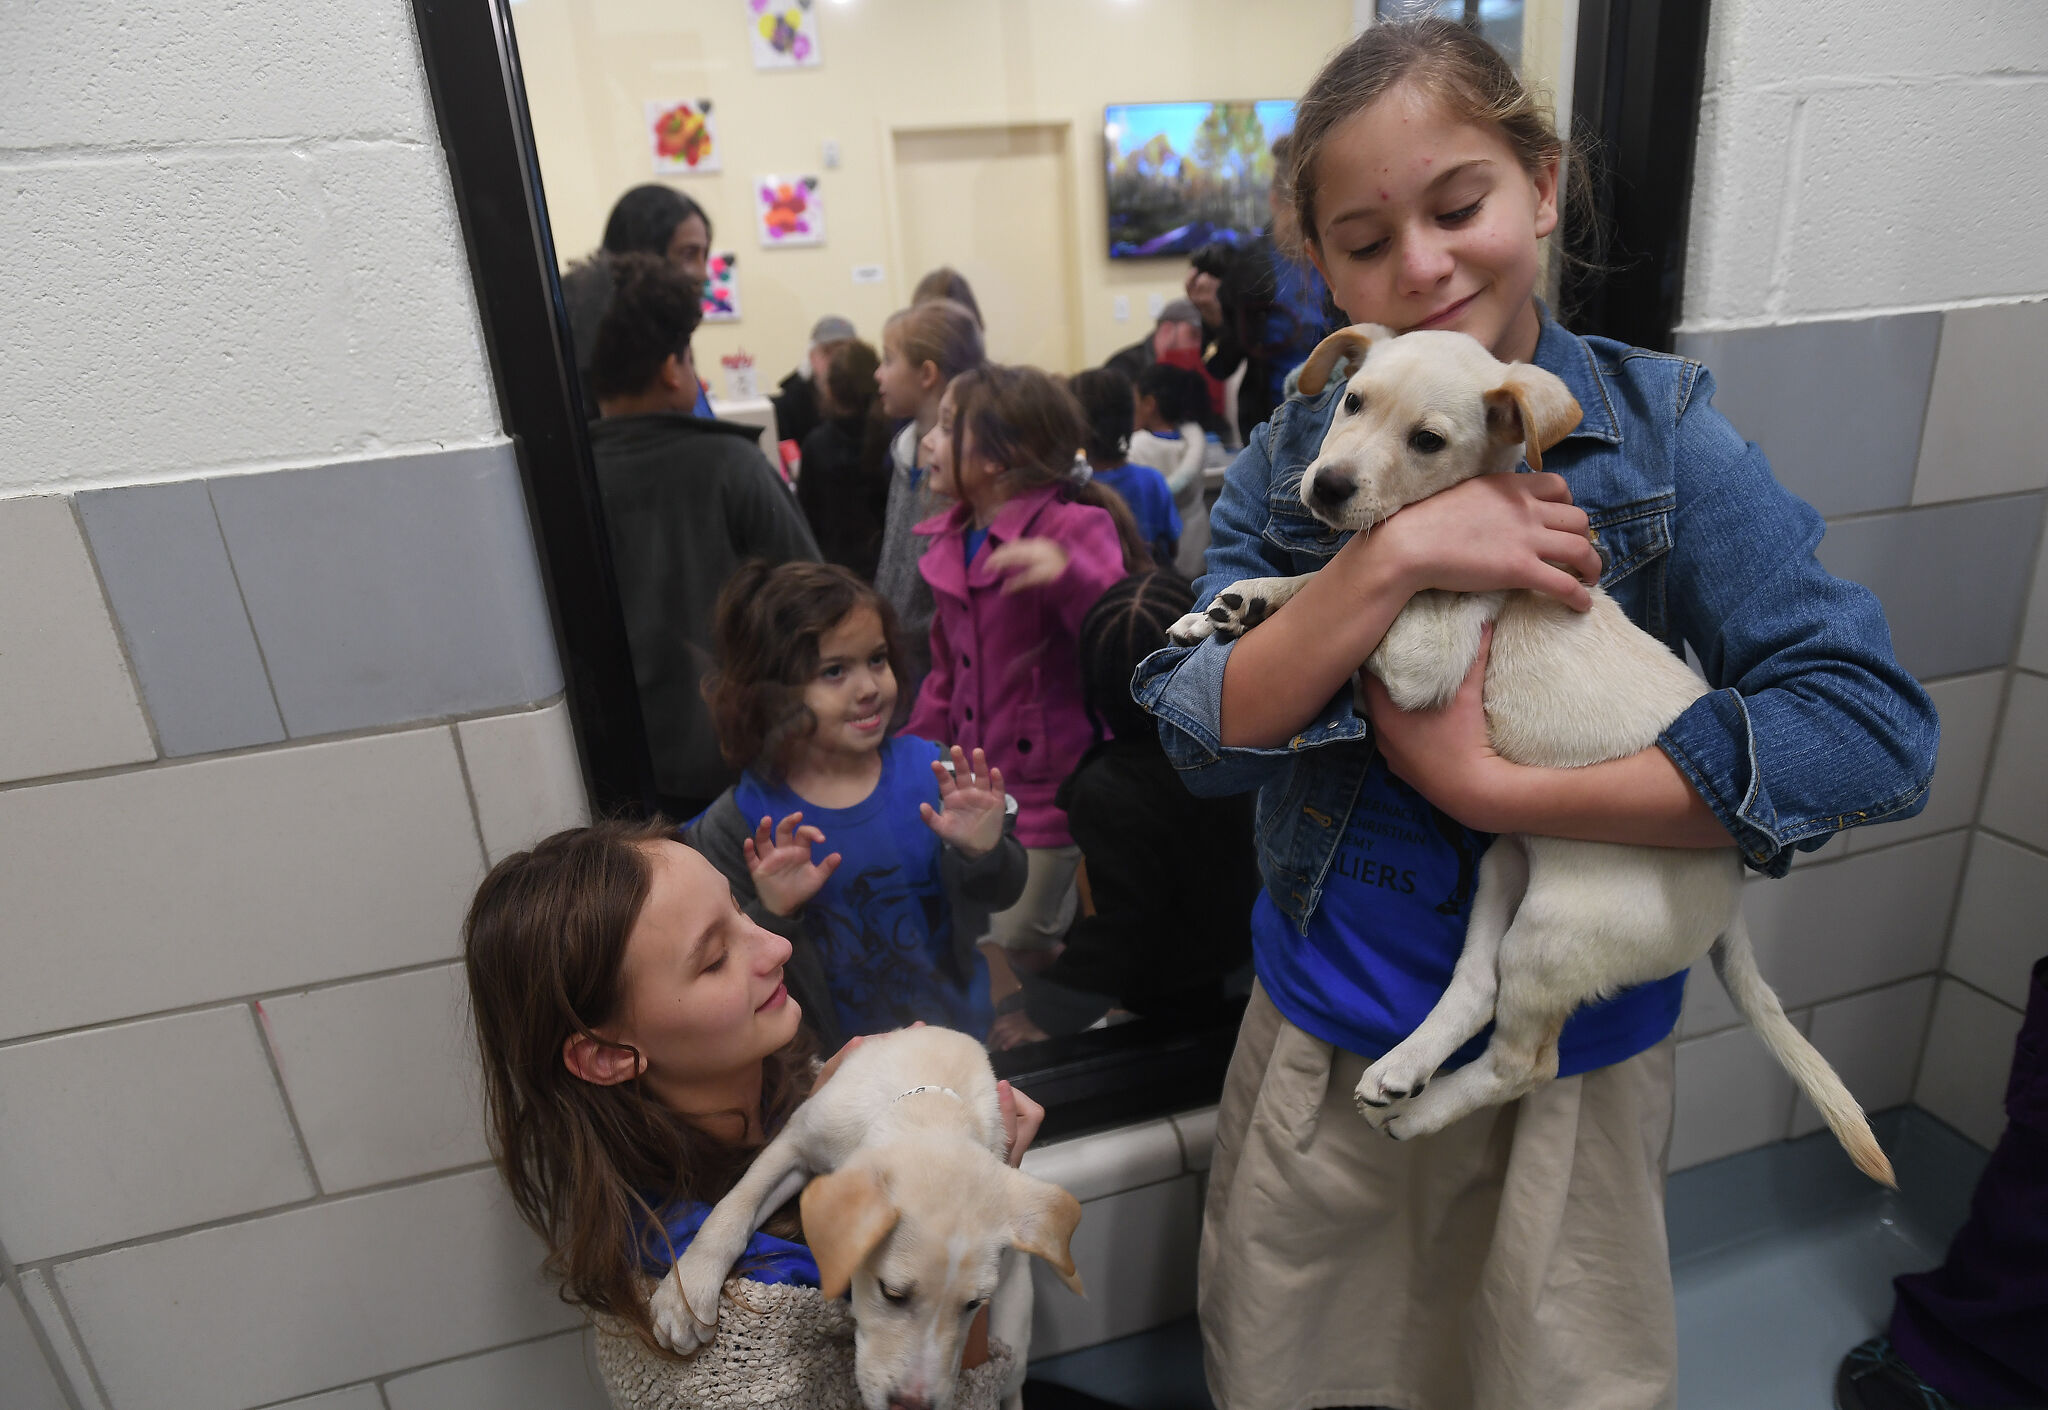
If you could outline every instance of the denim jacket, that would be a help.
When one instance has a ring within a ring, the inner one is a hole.
[[[1604,567],[1601,583],[1631,619],[1679,653],[1690,646],[1713,689],[1672,722],[1657,741],[1711,808],[1752,868],[1784,876],[1794,848],[1815,850],[1837,829],[1911,816],[1924,805],[1939,727],[1930,698],[1894,658],[1882,607],[1865,587],[1830,576],[1813,556],[1825,528],[1819,514],[1776,482],[1762,453],[1712,407],[1713,379],[1697,362],[1569,333],[1545,312],[1534,363],[1561,377],[1584,411],[1580,425],[1545,456],[1545,468],[1562,474],[1590,521]],[[1283,747],[1225,748],[1220,739],[1222,680],[1232,644],[1215,640],[1153,653],[1134,674],[1134,698],[1157,717],[1164,746],[1192,792],[1218,795],[1259,789],[1255,831],[1266,889],[1292,925],[1305,932],[1373,754],[1369,727],[1347,687]],[[1288,400],[1233,463],[1212,518],[1213,533],[1198,603],[1240,578],[1304,574],[1326,564],[1346,538],[1313,519],[1299,499],[1301,474],[1318,452],[1344,383],[1336,378],[1317,398]]]

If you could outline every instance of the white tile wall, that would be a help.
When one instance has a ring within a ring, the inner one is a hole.
[[[589,808],[566,703],[559,702],[542,710],[462,721],[457,727],[485,846],[492,864],[559,829],[588,823]]]
[[[2044,535],[2044,541],[2033,572],[2031,592],[2022,638],[2015,662],[2021,668],[2039,673],[2048,673],[2048,535]]]
[[[67,498],[29,496],[0,502],[0,683],[0,783],[152,759],[155,751],[139,700],[124,663],[113,623]]]
[[[1814,1008],[1807,1035],[1840,1076],[1868,1114],[1903,1105],[1911,1099],[1914,1074],[1927,1028],[1935,982],[1930,975]],[[1803,1094],[1796,1095],[1790,1134],[1800,1136],[1825,1125],[1816,1110]]]
[[[104,1410],[105,1402],[95,1387],[82,1350],[66,1323],[54,1289],[42,1270],[30,1270],[21,1274],[21,1286],[32,1315],[40,1325],[57,1361],[57,1370],[80,1404],[90,1410]]]
[[[1911,819],[1852,829],[1839,835],[1845,851],[1862,851],[1970,825],[1976,818],[2007,673],[1999,669],[1938,681],[1925,686],[1940,716],[1939,752],[1925,808]],[[1811,860],[1838,854],[1826,849]]]
[[[249,1010],[237,1005],[0,1047],[0,1240],[17,1260],[32,1261],[305,1199],[315,1194]]]
[[[1071,1248],[1086,1297],[1077,1297],[1037,1260],[1033,1260],[1035,1296],[1031,1358],[1035,1360],[1090,1346],[1185,1316],[1194,1310],[1201,1209],[1197,1176],[1188,1175],[1086,1202]]]
[[[2022,1020],[2021,1013],[1951,978],[1940,982],[1914,1097],[1916,1103],[1986,1148],[1995,1145],[2005,1126],[2003,1099],[2015,1043]]]
[[[1995,836],[1979,834],[1972,852],[1945,964],[1946,971],[2014,1007],[2025,1009],[2032,965],[2048,952],[2048,855],[2012,845]]]
[[[1790,1010],[1938,969],[1967,835],[1952,833],[1898,846],[1853,853],[1839,861],[1797,867],[1783,880],[1759,878],[1746,883],[1744,906],[1761,972]],[[1710,1032],[1739,1021],[1717,979],[1702,964],[1688,982],[1680,1033],[1687,1036]]]
[[[10,1286],[0,1286],[0,1393],[4,1393],[7,1410],[68,1410],[54,1370],[49,1366],[37,1344],[26,1313]]]
[[[1171,1119],[1164,1119],[1034,1147],[1025,1156],[1021,1166],[1027,1173],[1061,1186],[1084,1203],[1107,1195],[1179,1176],[1185,1170],[1180,1142]]]
[[[0,1039],[453,957],[481,860],[450,732],[441,727],[214,759],[0,793],[0,913],[9,919],[0,931]]]
[[[2006,833],[2041,849],[2048,850],[2048,678],[2019,672],[2013,676],[1981,816],[1981,825]]]
[[[538,1341],[488,1352],[398,1377],[385,1383],[384,1391],[390,1410],[610,1410],[586,1331],[578,1330]]]
[[[489,1160],[482,1119],[481,1087],[461,966],[449,966],[266,999],[257,1006],[322,1187],[332,1193]]]
[[[2048,480],[2048,399],[2039,395],[2039,362],[2048,344],[2048,301],[1947,310],[1926,413],[1913,498],[1914,504],[2042,488]]]
[[[1788,1132],[1794,1084],[1751,1031],[1745,1028],[1680,1042],[1676,1053],[1677,1075],[1674,1129],[1668,1169],[1680,1170],[1784,1138]],[[1800,1011],[1789,1016],[1804,1032],[1808,1015]]]
[[[55,1275],[116,1410],[214,1410],[261,1405],[568,1328],[578,1319],[539,1278],[540,1245],[515,1217],[496,1171],[484,1170],[315,1205],[60,1264]]]

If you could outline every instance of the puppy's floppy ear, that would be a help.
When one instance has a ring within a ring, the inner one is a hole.
[[[1555,444],[1580,423],[1583,411],[1563,382],[1553,374],[1532,364],[1512,364],[1500,386],[1483,394],[1489,433],[1496,443],[1522,442],[1524,457],[1532,471],[1542,470],[1541,451]]]
[[[901,1215],[875,1170],[854,1165],[811,1180],[801,1195],[800,1210],[804,1235],[820,1269],[820,1291],[829,1299],[845,1293],[853,1274],[895,1226]]]
[[[1073,1293],[1084,1293],[1071,1253],[1071,1238],[1081,1218],[1081,1204],[1065,1189],[1015,1170],[1008,1171],[1012,1217],[1012,1246],[1045,1260]]]
[[[1298,380],[1298,388],[1303,395],[1312,397],[1320,394],[1327,384],[1330,374],[1341,358],[1361,364],[1371,345],[1394,336],[1390,329],[1378,324],[1357,324],[1333,333],[1320,342],[1302,366]]]

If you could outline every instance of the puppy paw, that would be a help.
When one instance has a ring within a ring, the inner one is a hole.
[[[692,1270],[688,1253],[657,1286],[649,1304],[657,1342],[674,1353],[687,1356],[710,1342],[715,1334],[719,1299],[723,1279],[716,1271]]]
[[[1420,1096],[1427,1087],[1431,1074],[1406,1057],[1397,1049],[1368,1068],[1356,1088],[1355,1097],[1361,1107],[1385,1108]]]
[[[1232,641],[1256,626],[1272,613],[1274,604],[1262,580],[1252,580],[1231,584],[1216,596],[1203,614],[1211,625],[1214,634],[1219,640]]]
[[[1177,646],[1192,646],[1212,635],[1216,626],[1204,613],[1190,613],[1175,622],[1168,630],[1167,635],[1170,642]]]

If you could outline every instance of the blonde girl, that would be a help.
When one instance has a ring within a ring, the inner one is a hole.
[[[1284,404],[1229,470],[1198,601],[1235,579],[1316,572],[1311,585],[1237,642],[1161,652],[1141,666],[1135,688],[1191,789],[1259,793],[1256,834],[1265,889],[1252,913],[1256,988],[1222,1097],[1205,1219],[1199,1300],[1211,1394],[1222,1407],[1653,1407],[1672,1403],[1677,1345],[1661,1204],[1682,974],[1576,1013],[1559,1038],[1559,1080],[1410,1144],[1380,1137],[1351,1108],[1361,1070],[1409,1033],[1442,993],[1461,948],[1476,861],[1502,831],[1682,847],[1737,847],[1749,865],[1776,876],[1844,823],[1908,816],[1923,804],[1938,727],[1926,695],[1893,658],[1881,608],[1865,589],[1830,577],[1812,557],[1823,525],[1712,406],[1713,381],[1696,363],[1566,331],[1535,297],[1541,241],[1557,227],[1560,147],[1550,118],[1495,51],[1459,24],[1426,20],[1373,26],[1330,60],[1296,109],[1291,185],[1307,254],[1352,322],[1467,332],[1504,361],[1531,361],[1563,378],[1585,413],[1579,427],[1543,456],[1546,473],[1484,476],[1400,511],[1367,535],[1333,536],[1301,506],[1298,480],[1347,394],[1344,382]],[[1674,652],[1690,646],[1714,688],[1641,754],[1575,770],[1526,769],[1491,754],[1481,696],[1485,652],[1451,706],[1404,716],[1376,689],[1359,709],[1349,681],[1415,591],[1533,588],[1583,610],[1594,580]]]

